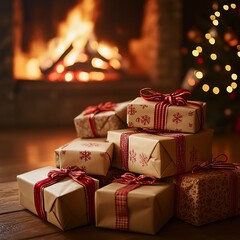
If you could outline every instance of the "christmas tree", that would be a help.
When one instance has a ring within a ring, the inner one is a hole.
[[[185,0],[184,3],[185,16],[184,21],[184,35],[182,52],[183,56],[183,69],[184,79],[182,87],[187,88],[192,91],[193,98],[199,100],[207,102],[207,123],[209,127],[216,129],[216,131],[240,131],[240,40],[240,6],[239,1],[224,0],[212,1],[191,1]]]

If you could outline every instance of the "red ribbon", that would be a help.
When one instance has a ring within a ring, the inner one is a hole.
[[[141,175],[137,177],[132,173],[126,173],[121,176],[121,178],[113,180],[113,182],[115,182],[128,185],[124,186],[116,191],[115,196],[115,206],[116,224],[115,222],[116,229],[123,230],[128,230],[129,226],[129,219],[127,199],[128,193],[132,190],[140,186],[141,185],[150,185],[154,183],[156,179],[155,177],[151,176],[149,176]]]
[[[51,170],[48,174],[48,178],[42,180],[38,182],[34,185],[34,197],[35,207],[38,215],[42,220],[46,220],[46,214],[44,208],[43,194],[44,194],[43,190],[47,187],[56,183],[62,180],[66,177],[70,177],[71,178],[75,181],[80,184],[84,187],[85,193],[87,199],[88,211],[88,222],[90,223],[94,222],[95,217],[94,202],[94,196],[96,189],[95,183],[93,179],[90,177],[86,175],[86,173],[76,166],[70,166],[66,168],[62,168],[61,170]]]
[[[84,115],[88,115],[90,114],[89,118],[88,118],[90,126],[91,127],[92,133],[94,137],[98,137],[98,133],[97,135],[94,119],[94,117],[97,113],[105,111],[114,111],[116,106],[117,105],[111,102],[107,102],[105,103],[100,103],[99,105],[95,106],[88,106],[84,111]]]
[[[237,163],[227,162],[228,159],[227,155],[223,154],[220,154],[211,161],[208,161],[202,162],[197,165],[193,167],[192,171],[193,173],[202,171],[212,169],[232,170],[235,170],[239,168],[240,167],[240,163]],[[222,160],[217,160],[221,156],[225,158]]]
[[[172,93],[168,94],[164,94],[150,88],[144,88],[140,90],[140,96],[144,98],[145,100],[150,101],[158,101],[173,105],[186,105],[187,103],[187,102],[184,98],[185,95],[190,95],[191,93],[191,92],[185,89],[181,89],[177,90]]]

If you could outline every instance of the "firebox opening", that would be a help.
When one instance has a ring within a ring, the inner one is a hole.
[[[141,75],[145,74],[141,67],[138,66],[131,48],[133,42],[137,39],[141,39],[142,28],[144,17],[145,0],[101,0],[97,1],[91,0],[71,0],[67,1],[63,0],[14,0],[14,34],[15,38],[14,49],[14,78],[17,80],[37,80],[60,81],[88,81],[115,80],[126,74]]]

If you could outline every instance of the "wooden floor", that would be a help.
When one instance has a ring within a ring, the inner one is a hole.
[[[90,240],[94,239],[101,240],[155,240],[159,239],[166,240],[184,239],[205,240],[231,240],[240,239],[240,216],[235,217],[200,227],[195,227],[174,218],[171,219],[155,236],[110,230],[97,228],[93,226],[87,226],[64,232],[63,232],[56,227],[48,223],[42,222],[39,218],[23,208],[19,203],[18,190],[16,179],[16,175],[30,170],[49,165],[54,166],[54,149],[66,143],[76,137],[75,130],[71,128],[69,129],[40,129],[34,130],[30,129],[20,130],[0,130],[0,239],[15,239],[61,239],[86,239]],[[215,156],[221,153],[227,154],[232,162],[240,162],[240,135],[236,133],[215,136],[213,144],[213,155]]]

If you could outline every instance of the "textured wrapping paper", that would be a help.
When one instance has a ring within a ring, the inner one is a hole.
[[[128,193],[127,201],[129,212],[129,227],[128,231],[150,234],[154,234],[158,232],[163,225],[173,216],[174,208],[174,185],[172,184],[159,183],[159,185],[151,185],[141,186],[133,190]],[[116,183],[112,183],[97,190],[95,194],[96,223],[96,226],[105,228],[116,229],[115,222],[116,222],[115,205],[115,194],[116,190],[125,185],[124,184]]]
[[[186,174],[174,179],[177,187],[176,196],[176,217],[195,226],[199,226],[240,214],[240,170],[230,171],[212,170],[198,173]]]
[[[196,165],[198,161],[206,161],[212,159],[212,146],[213,130],[209,129],[205,129],[195,134],[180,134],[180,138],[174,138],[179,135],[169,133],[164,135],[157,135],[148,133],[140,132],[133,128],[117,130],[108,132],[107,141],[114,143],[113,160],[111,166],[139,174],[151,175],[160,178],[176,175],[190,170]],[[123,136],[126,135],[125,142]]]
[[[55,150],[55,156],[56,166],[62,168],[69,166],[78,166],[84,170],[87,174],[94,175],[101,175],[105,176],[110,166],[112,156],[113,148],[113,143],[106,142],[106,138],[89,139],[85,139],[77,138],[72,141],[60,147]]]
[[[44,189],[44,207],[47,217],[47,221],[55,225],[61,229],[66,230],[88,224],[87,214],[87,201],[84,189],[82,185],[67,177],[63,180]],[[21,205],[28,209],[33,213],[37,215],[34,202],[34,186],[37,182],[46,178],[49,171],[57,168],[49,167],[45,167],[39,169],[28,172],[17,176],[18,186],[19,186],[20,200]],[[98,180],[94,180],[96,184],[96,188],[98,188]]]
[[[90,116],[90,114],[86,115],[85,116],[84,111],[76,117],[74,119],[74,123],[78,138],[79,137],[84,138],[105,137],[107,136],[107,131],[109,130],[113,130],[125,128],[127,125],[126,123],[127,107],[128,102],[117,103],[113,111],[103,111],[96,114],[94,116]],[[92,126],[88,118],[92,118],[93,125]],[[94,134],[95,131],[95,136]]]
[[[128,104],[127,111],[127,123],[129,127],[134,127],[156,129],[167,131],[171,131],[191,133],[196,133],[204,126],[205,122],[204,117],[205,119],[206,103],[204,102],[188,101],[187,105],[182,106],[178,106],[174,105],[167,107],[166,112],[167,113],[164,122],[165,127],[162,129],[156,128],[154,123],[155,107],[158,102],[154,101],[148,101],[141,97],[139,97]]]

